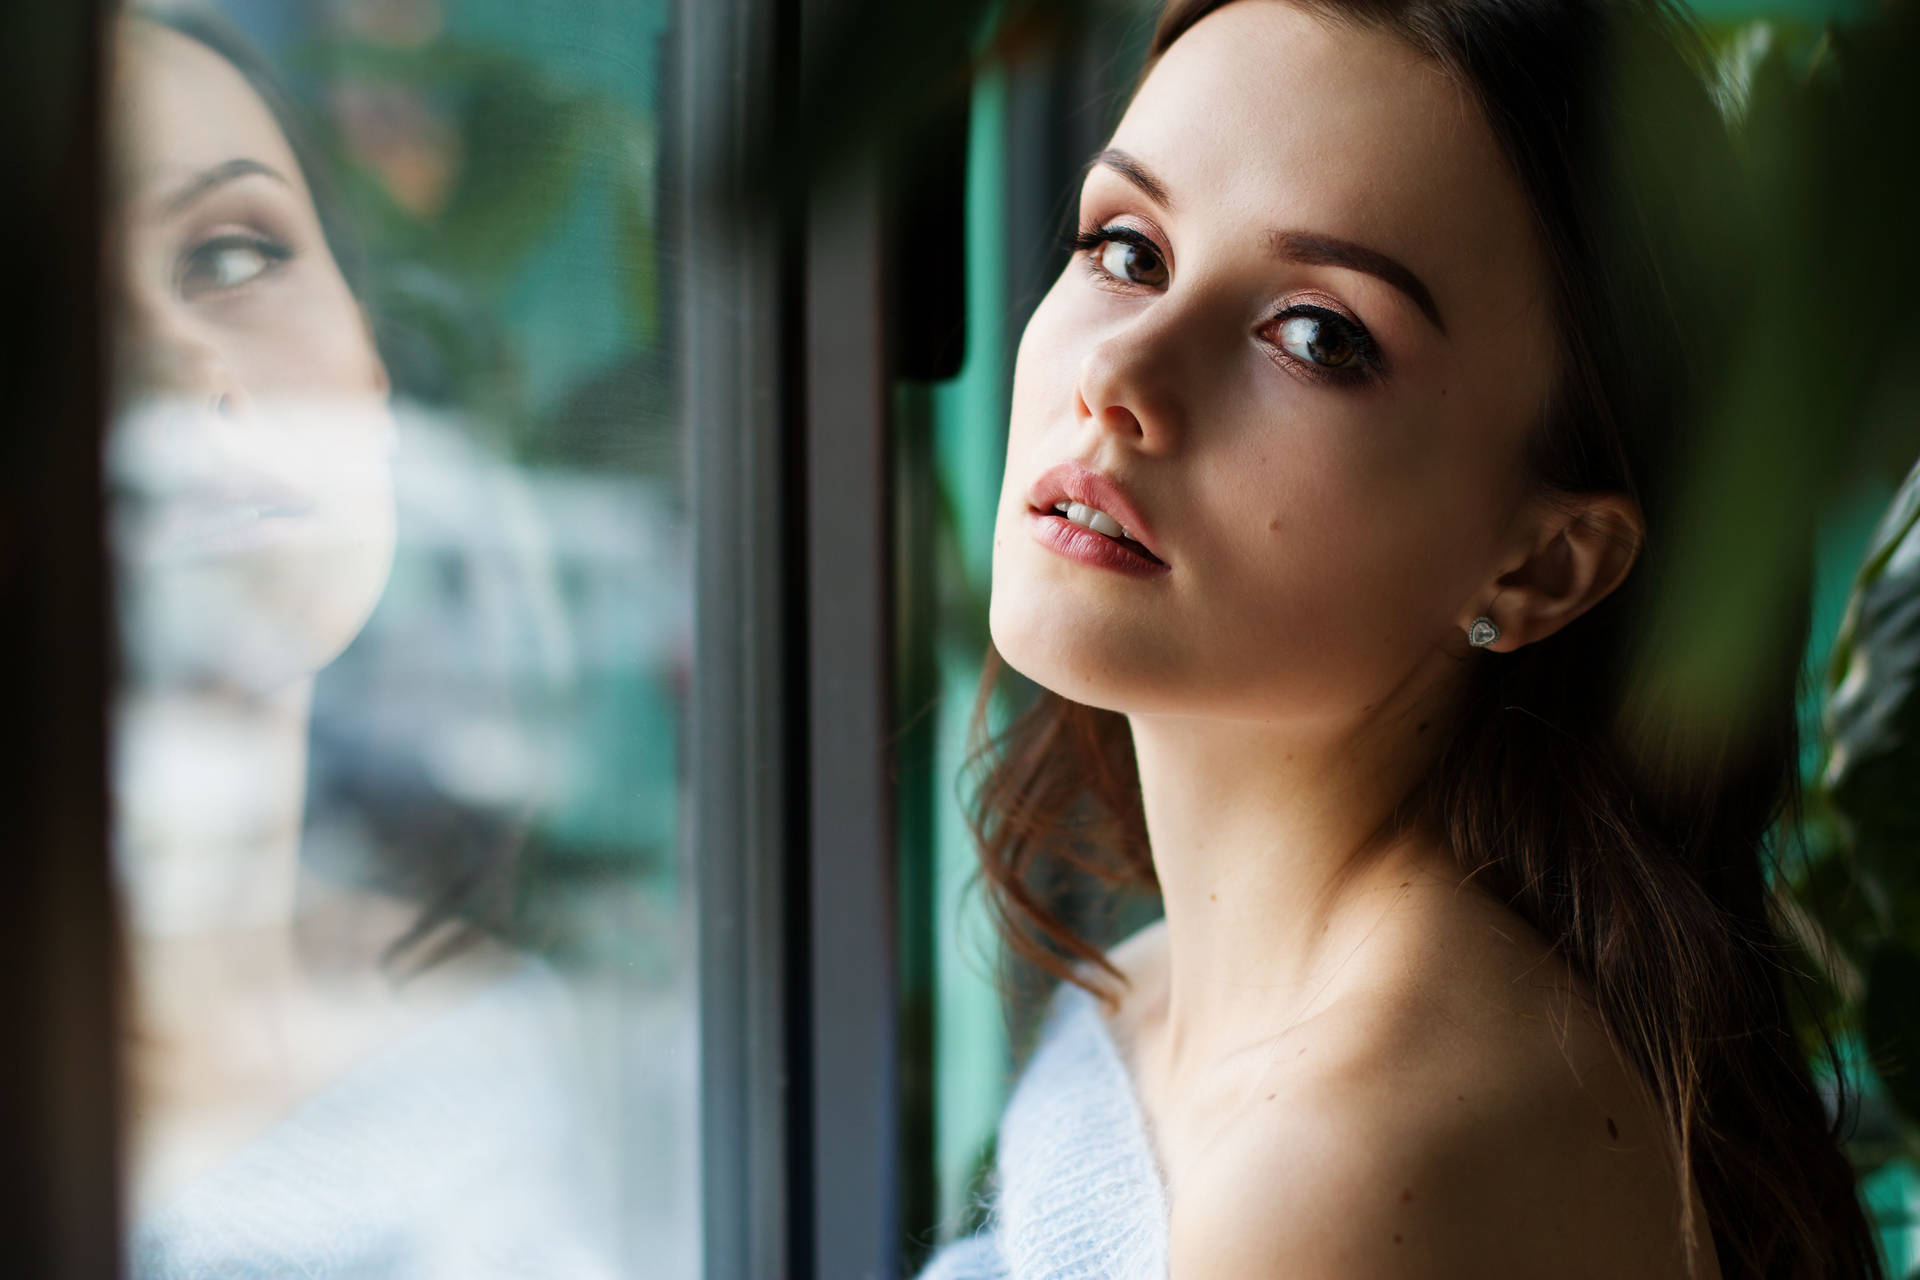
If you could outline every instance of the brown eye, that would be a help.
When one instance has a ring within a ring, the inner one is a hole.
[[[1327,368],[1343,368],[1353,362],[1359,353],[1347,323],[1314,314],[1297,314],[1284,319],[1277,330],[1279,345],[1298,359]]]
[[[1130,240],[1108,239],[1100,250],[1098,260],[1101,269],[1118,279],[1133,283],[1154,286],[1164,283],[1165,268],[1157,253],[1149,247]]]

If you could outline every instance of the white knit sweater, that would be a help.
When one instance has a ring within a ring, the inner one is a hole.
[[[570,992],[551,970],[531,960],[491,989],[440,1015],[354,1068],[343,1079],[133,1227],[128,1250],[132,1280],[459,1280],[609,1280],[614,1275],[582,1159],[584,1118],[578,1112],[575,1013]]]
[[[1076,986],[1064,983],[1056,993],[1038,1044],[1002,1116],[998,1140],[994,1198],[986,1231],[941,1249],[917,1280],[1164,1280],[1167,1274],[1167,1199],[1133,1085],[1094,997]]]

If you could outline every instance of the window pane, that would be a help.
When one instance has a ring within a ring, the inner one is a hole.
[[[106,450],[122,666],[113,713],[116,865],[128,929],[129,1255],[133,1275],[692,1276],[699,1272],[694,901],[684,864],[683,728],[692,664],[688,509],[660,213],[667,0],[226,0],[222,5],[137,3],[115,22],[111,74],[114,415]]]

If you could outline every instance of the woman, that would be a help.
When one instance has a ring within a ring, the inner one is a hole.
[[[387,891],[314,877],[302,848],[315,677],[357,637],[386,586],[396,540],[392,457],[397,433],[386,368],[341,261],[343,237],[265,62],[210,11],[182,6],[122,18],[113,50],[118,411],[109,445],[125,660],[115,719],[116,854],[129,924],[130,1259],[134,1275],[598,1276],[607,1274],[583,1163],[580,1066],[568,990],[547,970],[480,932]],[[444,958],[403,976],[386,961],[411,939]]]
[[[1789,1027],[1760,857],[1769,825],[1794,796],[1793,645],[1747,718],[1707,727],[1656,718],[1647,684],[1658,653],[1649,610],[1675,534],[1686,425],[1718,357],[1715,319],[1625,153],[1652,107],[1628,102],[1610,71],[1631,45],[1651,48],[1662,130],[1708,138],[1720,125],[1686,65],[1686,27],[1657,6],[1533,0],[1174,0],[1158,25],[1148,72],[1081,189],[1073,257],[1028,324],[1018,355],[993,567],[990,628],[997,657],[1043,689],[987,755],[976,823],[992,899],[1015,949],[1068,980],[1001,1125],[992,1231],[938,1255],[926,1275],[1247,1277],[1872,1276],[1881,1270],[1843,1158]],[[1165,918],[1106,954],[1070,930],[1037,884],[1064,860],[1160,895]]]

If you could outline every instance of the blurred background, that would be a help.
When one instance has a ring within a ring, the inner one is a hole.
[[[45,982],[21,998],[16,1170],[42,1211],[12,1256],[46,1260],[33,1274],[177,1275],[214,1238],[243,1255],[316,1266],[313,1239],[268,1239],[259,1182],[346,1169],[345,1212],[493,1146],[562,1152],[561,1168],[516,1168],[531,1192],[511,1214],[483,1193],[461,1208],[400,1197],[343,1254],[374,1275],[437,1257],[444,1226],[490,1215],[541,1275],[905,1275],[939,1243],[975,1228],[992,1135],[1042,988],[1001,954],[974,880],[965,738],[986,645],[987,576],[1014,344],[1055,274],[1078,171],[1117,121],[1159,8],[1142,0],[964,0],[930,9],[860,0],[222,0],[143,7],[192,38],[208,12],[262,58],[230,59],[293,146],[327,242],[383,367],[392,546],[358,620],[310,667],[286,801],[253,833],[261,740],[227,712],[264,706],[259,689],[207,667],[274,591],[172,586],[127,515],[172,473],[139,443],[177,400],[214,441],[233,398],[197,383],[145,398],[124,366],[135,303],[120,289],[142,204],[114,194],[159,126],[117,107],[116,7],[5,17],[16,170],[53,176],[6,215],[20,245],[91,216],[107,245],[12,265],[12,297],[102,296],[104,309],[22,329],[5,366],[21,402],[9,507],[57,517],[0,528],[9,615],[48,620],[10,640],[8,720],[22,847],[67,855],[27,860],[10,944]],[[1699,0],[1716,94],[1741,145],[1754,238],[1734,245],[1748,351],[1716,398],[1677,598],[1672,715],[1727,715],[1767,643],[1793,626],[1779,591],[1810,535],[1816,585],[1803,688],[1805,841],[1780,840],[1777,885],[1817,1016],[1837,1027],[1860,1104],[1848,1141],[1893,1276],[1920,1275],[1920,356],[1914,5],[1868,0]],[[265,955],[252,849],[294,851],[274,925],[325,983],[258,990],[232,979]],[[200,479],[187,536],[196,564],[258,549],[219,524],[284,504]],[[238,290],[277,262],[230,211],[188,245],[214,290]],[[272,1089],[219,1091],[175,1035],[253,1048]],[[1154,913],[1088,894],[1082,927],[1112,941]],[[1712,197],[1652,212],[1701,244],[1716,238]],[[237,856],[179,872],[167,853],[217,827]],[[441,1099],[459,1103],[409,1158],[380,1152]],[[114,1123],[96,1118],[122,1071],[160,1084]],[[329,1046],[325,1073],[286,1066],[302,1039]],[[248,334],[261,323],[209,302],[203,314]],[[414,983],[424,1004],[390,1014],[388,988]],[[294,420],[334,401],[303,389]]]

